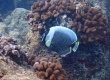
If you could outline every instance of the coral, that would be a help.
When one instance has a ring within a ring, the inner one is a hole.
[[[8,79],[13,80],[23,80],[30,79],[34,80],[38,79],[36,80],[42,80],[40,79],[39,79],[33,71],[26,67],[30,66],[26,64],[28,63],[26,62],[30,63],[28,62],[31,61],[33,57],[34,59],[34,55],[30,56],[30,57],[27,62],[28,53],[26,49],[21,46],[17,44],[17,40],[10,37],[5,37],[7,36],[0,35],[0,80],[10,80]],[[19,76],[19,77],[16,76],[20,75]],[[20,66],[21,65],[23,66]]]
[[[35,55],[31,54],[29,58],[28,59],[29,63],[30,61],[32,66],[33,66],[33,70],[39,78],[43,79],[56,80],[65,80],[65,77],[64,77],[66,74],[65,70],[63,69],[61,63],[55,59],[53,58],[50,59],[42,57],[35,57]]]
[[[44,33],[45,29],[44,25],[43,24],[43,23],[39,22],[41,21],[38,21],[40,14],[37,12],[38,13],[34,14],[29,13],[27,16],[27,20],[28,22],[31,26],[31,30],[33,33],[37,31],[39,31],[39,35],[40,34]],[[37,19],[37,23],[36,21]],[[43,16],[42,15],[42,17],[43,17]]]
[[[106,35],[110,38],[108,34],[107,34],[107,30],[109,29],[106,19],[105,15],[102,12],[98,7],[92,7],[87,4],[87,0],[59,0],[61,1],[55,0],[48,0],[44,1],[39,1],[34,3],[31,8],[32,12],[31,15],[33,15],[32,18],[29,18],[30,17],[29,15],[27,19],[29,20],[31,19],[32,21],[31,23],[30,21],[31,27],[32,28],[34,28],[33,25],[38,24],[36,25],[42,24],[41,30],[43,28],[45,28],[44,32],[45,31],[49,29],[50,27],[58,25],[60,26],[64,26],[69,28],[76,32],[78,39],[80,42],[85,44],[81,44],[78,49],[80,49],[75,53],[77,54],[72,54],[68,55],[65,59],[67,58],[67,60],[62,61],[62,65],[59,64],[55,59],[53,60],[47,59],[47,61],[43,61],[36,57],[35,61],[33,58],[31,65],[37,65],[35,66],[37,67],[33,66],[34,70],[40,78],[42,78],[49,79],[46,77],[50,74],[52,75],[48,77],[51,79],[49,80],[55,80],[53,79],[57,77],[54,75],[60,74],[58,73],[64,70],[58,70],[63,66],[67,73],[67,77],[66,75],[67,80],[81,79],[82,80],[88,79],[92,79],[93,76],[97,76],[97,78],[99,74],[98,73],[102,73],[100,76],[103,74],[102,72],[103,68],[105,71],[106,64],[105,66],[106,61],[103,60],[105,59],[101,59],[105,56],[102,51],[101,52],[99,51],[103,49],[98,46],[99,45],[101,45],[96,43],[101,41],[105,42]],[[36,52],[37,56],[46,56],[47,58],[48,53],[49,52],[44,51],[44,53],[41,49],[37,49]],[[63,77],[59,75],[58,77],[57,75],[58,80],[62,80]],[[48,66],[48,61],[53,62],[49,65],[49,69]],[[35,32],[38,32],[38,25]],[[52,55],[54,57],[59,54]],[[56,62],[59,66],[56,67],[56,63],[55,65]],[[103,76],[104,78],[105,79],[106,77],[107,76]],[[60,58],[58,55],[57,59]],[[39,71],[39,70],[41,70],[40,74]],[[99,78],[102,79],[104,79],[103,78]],[[44,5],[39,5],[42,4]],[[43,33],[42,30],[41,32]],[[35,43],[37,42],[32,42]],[[102,62],[104,61],[105,63]],[[45,54],[46,52],[47,54]],[[42,63],[40,62],[42,61]],[[44,67],[44,71],[43,69]],[[102,43],[101,44],[102,46]],[[94,45],[91,45],[92,44]],[[49,55],[50,57],[50,54]],[[54,70],[55,69],[57,70]],[[53,73],[55,74],[52,74]]]
[[[28,64],[31,65],[32,61],[36,56],[33,54],[31,54],[28,59]]]
[[[106,16],[105,18],[104,14],[102,14],[100,10],[95,8],[92,8],[88,7],[88,11],[86,8],[87,12],[86,14],[85,12],[83,17],[82,15],[82,20],[85,22],[83,23],[82,24],[81,30],[78,32],[80,35],[80,37],[84,36],[88,36],[86,38],[82,38],[83,42],[83,43],[96,41],[97,40],[103,40],[105,37],[106,33],[105,32],[107,31],[108,25],[107,27]],[[86,7],[83,7],[84,11]],[[78,27],[80,28],[79,25]]]
[[[38,17],[35,19],[40,20],[46,20],[50,18],[55,18],[61,14],[72,14],[70,13],[75,12],[75,5],[74,4],[70,4],[70,0],[69,3],[68,5],[67,5],[65,1],[61,0],[61,1],[56,0],[56,1],[49,0],[51,1],[45,2],[47,1],[36,2],[32,5],[31,9],[33,13],[38,13],[36,15],[40,14],[38,19]],[[67,6],[65,6],[66,4]],[[69,11],[70,10],[72,11]]]
[[[31,19],[34,21],[36,22],[34,23],[38,25],[40,21],[40,24],[42,24],[42,28],[45,27],[47,28],[45,29],[51,28],[49,27],[54,26],[57,24],[55,23],[59,23],[56,25],[60,25],[60,21],[56,19],[60,16],[66,14],[67,16],[67,18],[71,18],[71,21],[67,22],[68,21],[64,21],[63,24],[67,23],[68,24],[63,26],[65,26],[72,29],[74,31],[75,31],[78,36],[80,43],[84,43],[93,42],[98,40],[102,40],[102,42],[104,38],[105,39],[107,28],[108,30],[108,27],[105,15],[104,15],[98,7],[93,7],[87,6],[87,2],[89,1],[85,0],[87,1],[81,0],[82,1],[74,0],[76,1],[66,0],[67,1],[62,0],[58,1],[59,0],[53,1],[55,0],[51,0],[47,1],[40,1],[36,2],[32,5],[31,9],[33,13],[29,13],[32,14],[28,16],[28,18],[29,20],[30,18],[29,17],[33,17]],[[31,26],[34,26],[34,24],[32,23],[33,25]]]
[[[24,53],[26,53],[25,49],[21,48],[21,46],[17,44],[17,40],[10,37],[6,37],[1,35],[0,40],[0,55],[3,57],[8,57],[8,56],[13,60],[19,64],[22,64],[25,60],[26,62],[27,57],[26,59],[26,54]]]
[[[105,39],[106,35],[107,29],[109,29],[106,19],[105,15],[101,12],[101,10],[96,7],[85,6],[81,6],[74,15],[71,15],[73,22],[71,20],[68,24],[67,27],[70,28],[74,31],[75,31],[78,36],[80,43],[84,43],[93,42],[99,40],[103,41]]]

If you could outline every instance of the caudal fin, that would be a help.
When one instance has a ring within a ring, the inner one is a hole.
[[[72,50],[75,52],[77,51],[79,45],[79,41],[75,42],[75,44]]]

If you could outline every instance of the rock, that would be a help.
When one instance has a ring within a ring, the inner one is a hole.
[[[0,77],[3,77],[3,74],[1,69],[0,72]]]
[[[8,58],[6,63],[5,61],[4,61],[0,59],[0,80],[42,80],[40,79],[39,79],[33,71],[29,68],[25,66],[20,66]]]
[[[0,23],[0,34],[7,35],[6,31],[6,27],[7,27],[5,23],[1,22]]]
[[[21,74],[18,74],[14,75],[7,75],[0,79],[5,80],[42,80],[34,76],[36,75],[33,76],[33,75],[30,76],[30,74],[26,75],[28,74],[25,75]],[[32,74],[32,72],[30,73]]]
[[[25,42],[25,37],[28,31],[30,26],[28,24],[26,20],[26,17],[29,12],[30,14],[30,11],[23,8],[17,8],[10,14],[12,15],[7,16],[5,20],[4,19],[4,23],[5,23],[7,27],[6,28],[6,32],[10,37],[18,39],[18,43],[20,44],[24,44]]]

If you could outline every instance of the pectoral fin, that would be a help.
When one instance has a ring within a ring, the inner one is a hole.
[[[47,47],[50,47],[51,41],[49,40],[47,40],[45,44]]]

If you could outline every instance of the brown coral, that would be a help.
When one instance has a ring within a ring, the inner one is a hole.
[[[61,1],[56,0],[56,1],[49,0],[51,1],[46,1],[48,2],[45,1],[35,2],[31,7],[32,12],[37,14],[41,14],[39,16],[39,20],[46,20],[50,18],[54,18],[53,17],[55,18],[61,14],[67,14],[65,13],[69,14],[75,12],[76,9],[74,4],[71,4],[71,2],[67,0],[65,1],[61,0]],[[68,3],[65,2],[68,1]],[[68,6],[65,6],[66,5]]]
[[[43,2],[45,1],[36,2],[33,4],[31,9],[34,14],[39,14],[39,18],[35,21],[38,22],[36,21],[41,21],[42,24],[44,21],[48,22],[46,21],[52,21],[49,19],[53,19],[54,22],[54,19],[58,17],[59,15],[68,14],[66,15],[72,19],[70,23],[67,26],[67,27],[73,29],[71,30],[75,31],[78,36],[79,39],[81,43],[84,43],[93,42],[97,40],[102,40],[104,39],[106,34],[103,32],[106,32],[108,27],[107,24],[106,18],[99,8],[95,7],[92,7],[84,5],[84,3],[87,4],[87,1],[80,1],[80,2],[76,0],[75,1],[67,0],[51,0]],[[48,24],[47,27],[45,22],[43,25],[45,25],[48,29]],[[49,24],[51,23],[53,22],[49,22]],[[51,27],[50,25],[49,27]]]
[[[65,79],[64,75],[65,77],[66,73],[64,69],[62,67],[61,63],[55,59],[53,58],[49,59],[45,58],[38,58],[36,62],[36,60],[32,60],[34,61],[33,69],[37,76],[42,79],[56,80],[64,80]],[[33,54],[31,57],[30,55],[31,59],[30,57],[29,60],[32,59],[33,56],[33,59],[36,59],[37,57],[34,58]],[[32,61],[31,65],[33,63]]]
[[[108,26],[107,27],[106,19],[103,13],[101,13],[101,11],[99,9],[93,8],[87,6],[83,6],[82,8],[82,12],[84,12],[82,16],[82,13],[79,13],[80,17],[81,15],[82,21],[79,21],[82,23],[81,26],[80,25],[76,31],[80,36],[80,37],[82,41],[82,43],[92,42],[97,40],[101,40],[106,37],[103,35],[107,35],[103,32],[106,31]],[[76,22],[79,22],[77,18],[77,15],[76,18]]]

